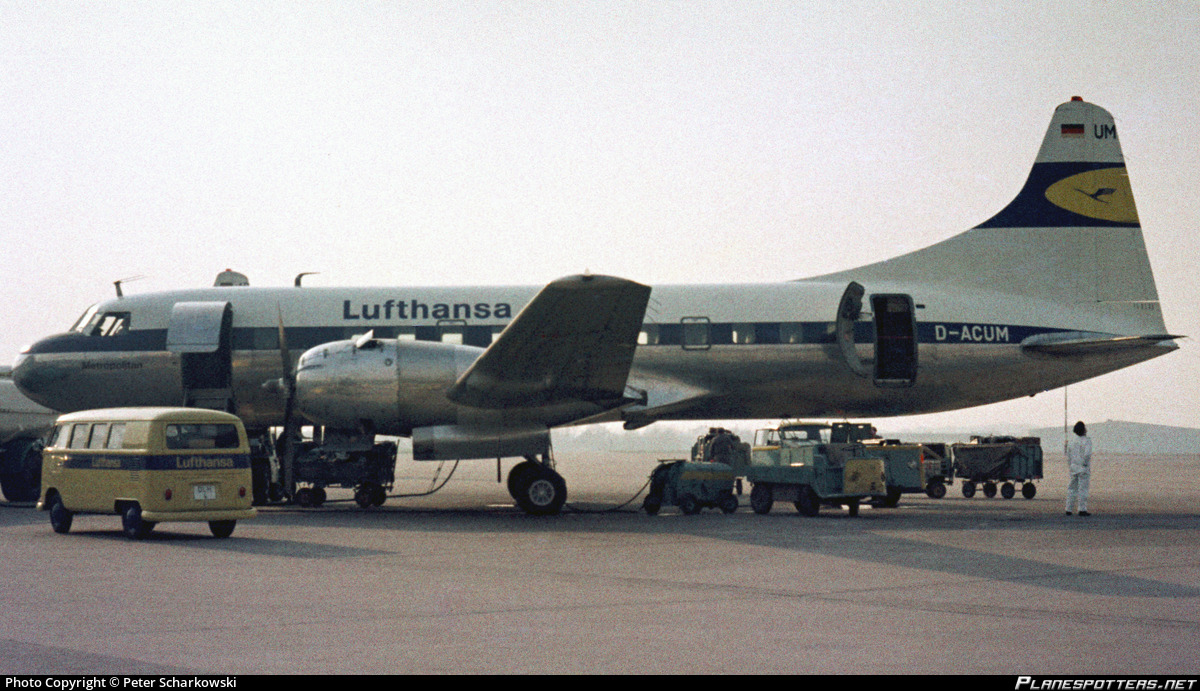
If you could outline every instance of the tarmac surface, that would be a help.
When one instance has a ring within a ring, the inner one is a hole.
[[[70,535],[53,534],[45,514],[24,506],[0,504],[0,672],[7,674],[631,673],[955,673],[1193,676],[1200,668],[1200,456],[1096,456],[1089,517],[1064,516],[1065,467],[1060,455],[1046,454],[1046,476],[1035,499],[963,498],[956,483],[941,501],[907,494],[896,510],[864,508],[856,519],[828,507],[816,518],[802,518],[786,503],[764,517],[750,512],[746,495],[739,513],[684,516],[669,508],[654,518],[639,512],[640,498],[622,509],[603,511],[634,496],[656,462],[653,454],[560,455],[559,468],[570,486],[570,510],[557,517],[531,518],[514,508],[492,462],[463,463],[445,489],[427,498],[391,499],[383,508],[363,511],[348,501],[315,509],[268,507],[225,540],[213,539],[204,524],[163,523],[142,543],[123,538],[117,516],[77,516]],[[419,492],[429,487],[437,464],[401,462],[396,491]]]

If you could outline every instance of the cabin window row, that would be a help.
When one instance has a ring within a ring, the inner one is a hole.
[[[835,343],[834,323],[767,322],[747,323],[728,323],[712,322],[703,317],[690,317],[676,323],[658,324],[644,324],[637,343],[644,346],[681,346],[685,348],[705,348],[717,345]],[[439,342],[487,348],[503,330],[504,326],[471,326],[455,324],[446,324],[435,326],[377,326],[372,328],[376,337]],[[353,338],[364,333],[363,327],[293,327],[286,330],[289,351],[298,352],[326,343]],[[233,330],[232,348],[236,350],[279,350],[279,336],[277,328],[244,328]],[[867,343],[874,338],[870,323],[856,324],[856,340]]]

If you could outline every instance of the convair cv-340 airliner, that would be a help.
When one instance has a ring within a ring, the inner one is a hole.
[[[273,426],[320,425],[340,439],[395,435],[411,437],[415,459],[526,458],[509,472],[509,490],[525,511],[556,513],[566,498],[566,486],[550,460],[550,428],[617,420],[631,430],[660,420],[886,416],[944,411],[1032,395],[1160,356],[1178,348],[1166,330],[1113,118],[1106,110],[1077,98],[1058,106],[1025,186],[1007,207],[977,227],[922,250],[852,270],[780,284],[647,286],[615,277],[579,274],[538,287],[394,288],[225,287],[118,297],[92,306],[69,332],[42,339],[20,353],[11,375],[23,393],[58,412],[113,406],[201,405],[230,409],[262,436]]]

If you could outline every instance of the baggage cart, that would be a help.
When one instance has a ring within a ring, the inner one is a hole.
[[[955,477],[961,478],[963,496],[969,498],[976,494],[977,486],[981,486],[985,496],[992,499],[998,492],[1005,500],[1015,497],[1017,483],[1021,485],[1021,494],[1027,499],[1031,499],[1038,493],[1034,481],[1043,478],[1043,454],[1039,437],[1026,437],[976,436],[968,443],[951,445]]]

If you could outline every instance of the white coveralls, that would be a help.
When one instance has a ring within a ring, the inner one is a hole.
[[[1066,512],[1070,513],[1076,509],[1076,504],[1079,512],[1086,512],[1090,480],[1090,467],[1092,452],[1092,440],[1086,436],[1075,435],[1067,445],[1066,453],[1070,474],[1070,481],[1067,489],[1066,506]]]

